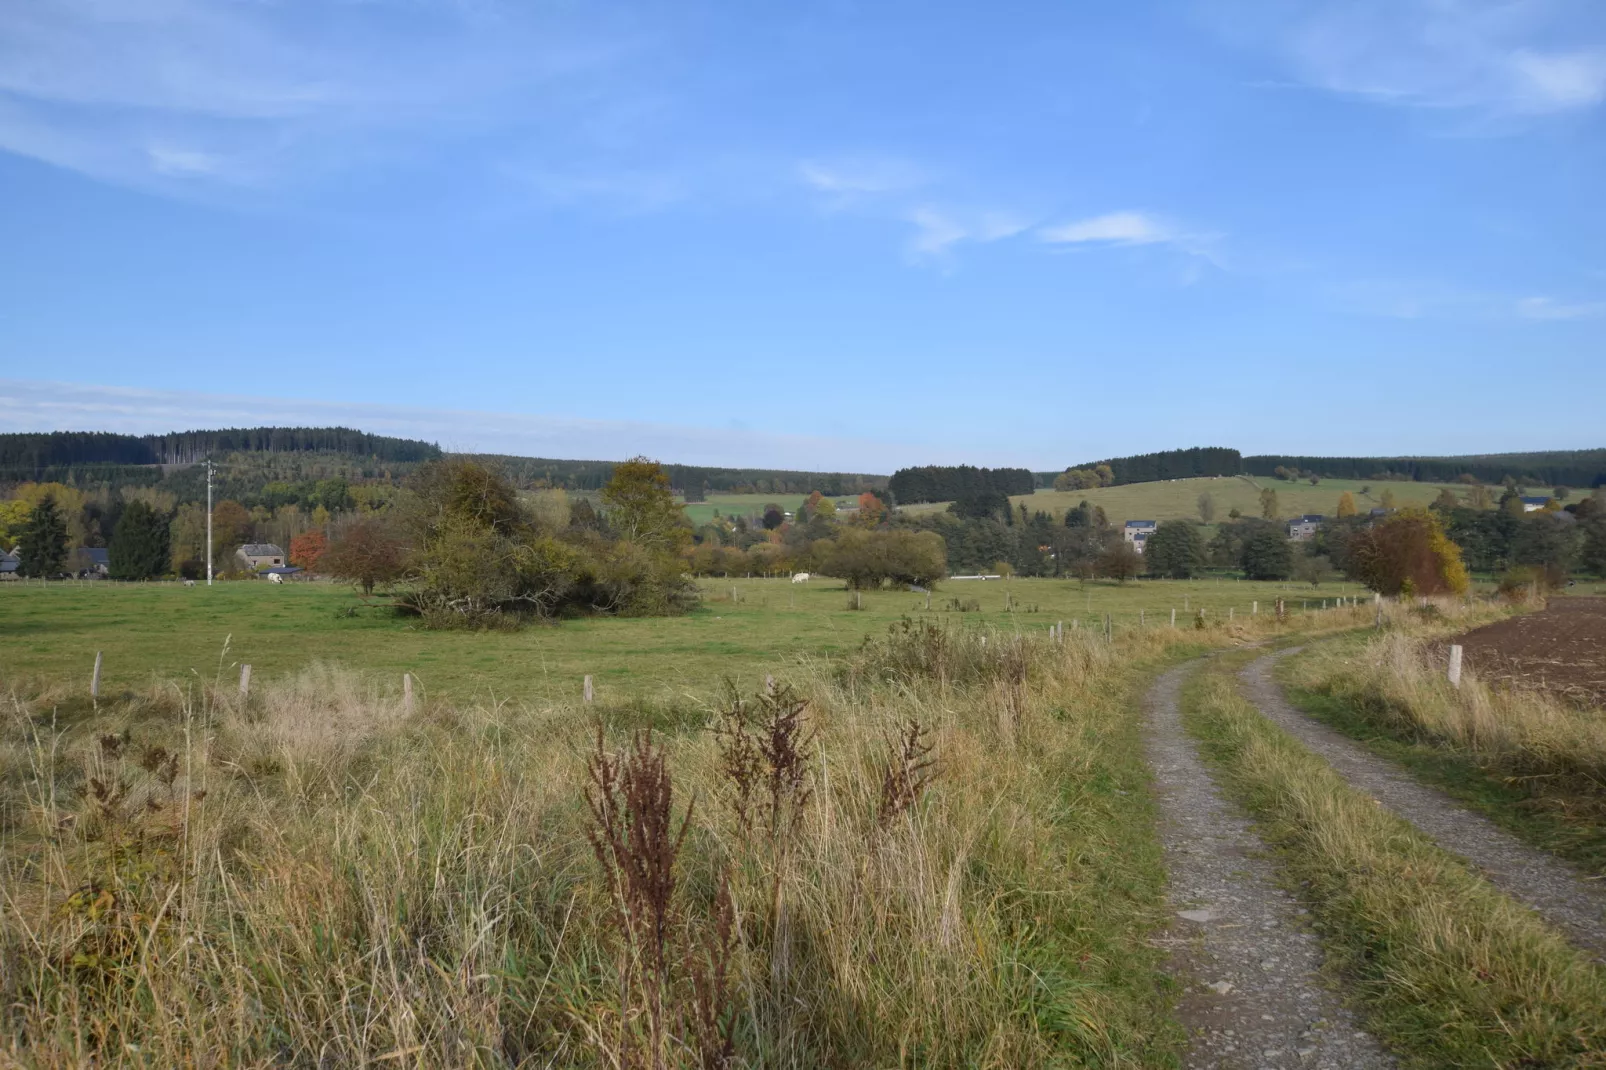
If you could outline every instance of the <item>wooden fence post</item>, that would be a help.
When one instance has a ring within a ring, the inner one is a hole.
[[[773,696],[776,692],[776,683],[773,675],[766,674],[764,682],[764,691],[766,695]]]
[[[1140,629],[1145,628],[1145,611],[1140,607]]]
[[[588,674],[583,677],[583,700],[585,704],[589,705],[594,702],[594,692],[593,679],[592,675]]]
[[[1252,601],[1252,615],[1258,615],[1258,600],[1254,600],[1256,601]]]
[[[413,679],[410,673],[404,673],[403,680],[403,686],[404,712],[410,713],[413,709],[414,705]]]
[[[248,662],[241,665],[241,671],[239,685],[239,694],[242,699],[248,698],[250,686],[252,667]]]
[[[1170,626],[1174,629],[1176,626],[1176,608],[1172,606],[1170,613]]]
[[[1110,612],[1106,612],[1105,617],[1105,637],[1107,642],[1112,641],[1113,637],[1113,632]]]
[[[1449,650],[1448,675],[1449,683],[1454,687],[1459,688],[1461,676],[1463,649],[1461,645],[1450,645]]]
[[[96,651],[90,686],[90,693],[93,700],[98,700],[100,685],[102,665],[102,651]]]

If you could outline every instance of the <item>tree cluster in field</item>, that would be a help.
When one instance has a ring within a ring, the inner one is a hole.
[[[1221,447],[1195,447],[1116,458],[1067,467],[1065,473],[1096,471],[1101,468],[1109,469],[1109,482],[1064,488],[1058,486],[1058,474],[1048,477],[1058,489],[1087,489],[1095,485],[1103,486],[1199,477],[1236,476],[1242,471],[1240,451]]]
[[[1606,449],[1447,457],[1314,457],[1271,455],[1250,456],[1243,459],[1243,471],[1254,476],[1275,476],[1280,469],[1326,478],[1359,479],[1379,481],[1474,482],[1498,485],[1509,479],[1521,483],[1593,487],[1606,482]]]
[[[929,466],[900,469],[889,480],[888,489],[896,503],[954,502],[975,499],[992,499],[1034,493],[1036,479],[1028,469],[991,469],[962,466]]]

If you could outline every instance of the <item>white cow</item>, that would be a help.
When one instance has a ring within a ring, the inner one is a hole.
[[[811,574],[806,572],[794,573],[790,581],[795,584],[800,583],[806,583],[811,579]]]
[[[282,584],[284,581],[283,574],[273,573],[268,576],[271,583],[278,584]]]

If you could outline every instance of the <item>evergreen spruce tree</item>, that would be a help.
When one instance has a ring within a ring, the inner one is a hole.
[[[66,521],[53,496],[47,495],[41,499],[31,512],[21,534],[19,545],[21,561],[19,571],[28,577],[46,577],[61,573],[66,562],[68,535]]]
[[[169,566],[169,527],[167,518],[145,502],[135,500],[127,506],[116,526],[109,550],[109,573],[112,578],[126,580],[145,580],[163,574]]]

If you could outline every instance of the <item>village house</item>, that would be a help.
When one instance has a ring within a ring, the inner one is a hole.
[[[0,552],[0,580],[17,580],[21,562],[20,556],[11,552]]]
[[[1539,511],[1543,510],[1551,499],[1547,496],[1525,496],[1520,498],[1524,513]]]
[[[1153,520],[1129,520],[1124,524],[1123,535],[1124,539],[1139,553],[1143,552],[1146,541],[1155,531],[1157,527],[1157,522]]]
[[[72,551],[67,562],[67,571],[72,575],[82,579],[106,578],[109,574],[109,551],[105,548],[79,547]]]
[[[243,544],[235,555],[244,562],[246,568],[251,571],[257,571],[266,568],[283,567],[286,563],[284,550],[273,544]]]
[[[1288,522],[1288,537],[1295,541],[1307,541],[1314,538],[1325,519],[1324,515],[1314,514],[1306,514]]]

